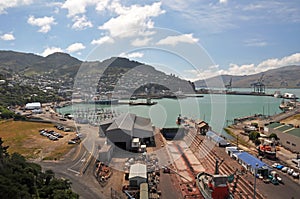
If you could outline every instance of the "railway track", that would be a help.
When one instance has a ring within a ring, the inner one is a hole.
[[[210,141],[206,139],[201,138],[200,135],[198,135],[194,129],[190,129],[190,130],[186,137],[185,138],[186,143],[189,147],[191,151],[193,151],[195,155],[198,159],[201,162],[208,172],[214,172],[211,168],[215,168],[215,160],[218,159],[223,159],[213,150],[213,146],[216,145]],[[242,176],[238,175],[235,179],[239,182],[237,183],[236,184],[235,193],[237,193],[239,198],[252,198],[253,196],[253,187],[248,184],[252,184]],[[235,174],[236,172],[235,170],[226,163],[224,162],[220,168],[219,167],[220,173],[222,173],[228,175]],[[264,198],[258,191],[256,194],[256,198],[259,199],[264,199]]]

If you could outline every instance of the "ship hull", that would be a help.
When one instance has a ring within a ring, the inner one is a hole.
[[[196,183],[202,195],[205,199],[227,199],[232,198],[229,191],[228,185],[226,185],[214,187],[212,184],[208,183],[207,182],[211,181],[208,179],[212,179],[215,178],[215,175],[212,175],[208,173],[202,172],[197,175]],[[220,176],[219,174],[218,176]],[[227,177],[226,178],[227,180]]]

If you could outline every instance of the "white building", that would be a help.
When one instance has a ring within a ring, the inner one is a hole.
[[[40,102],[35,102],[31,103],[27,103],[25,106],[25,109],[28,110],[40,110],[42,107]]]
[[[146,165],[138,163],[131,165],[129,175],[129,185],[132,187],[139,187],[141,183],[143,183],[147,182],[147,169]]]

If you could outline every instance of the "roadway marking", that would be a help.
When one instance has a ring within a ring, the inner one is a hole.
[[[93,142],[92,152],[90,152],[90,154],[87,160],[83,166],[83,168],[82,166],[80,172],[81,174],[85,173],[86,168],[87,168],[89,163],[90,163],[91,160],[93,155],[94,155],[95,149],[95,142]]]
[[[78,149],[77,149],[77,153],[76,153],[74,158],[72,158],[72,161],[75,161],[79,155],[82,148],[82,141],[79,146],[77,148],[80,148]]]
[[[74,167],[81,162],[82,162],[83,158],[84,159],[87,152],[85,151],[84,153],[78,161],[72,166],[71,167],[71,168]]]
[[[69,168],[66,170],[76,173],[78,175],[82,174],[78,171],[74,170],[70,168]]]

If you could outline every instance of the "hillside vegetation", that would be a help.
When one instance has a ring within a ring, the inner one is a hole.
[[[1,198],[16,198],[29,199],[33,198],[50,199],[57,199],[62,198],[75,199],[79,198],[78,194],[72,192],[71,188],[71,184],[69,180],[56,178],[52,170],[47,170],[43,173],[41,166],[37,164],[33,163],[27,162],[24,157],[17,153],[9,154],[7,150],[8,150],[9,146],[4,146],[1,137],[0,139],[0,194]]]

